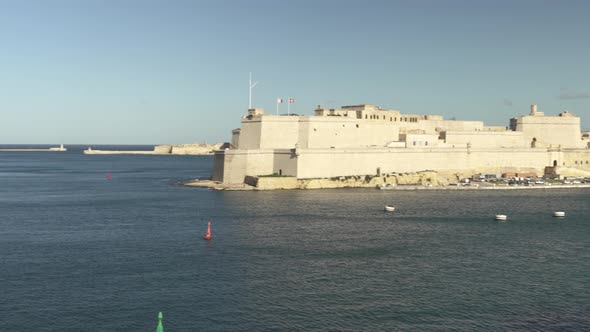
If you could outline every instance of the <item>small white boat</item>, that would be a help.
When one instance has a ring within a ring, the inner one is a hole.
[[[495,220],[504,221],[508,220],[507,219],[507,216],[505,215],[496,215],[495,218]]]
[[[388,211],[391,212],[395,211],[395,207],[387,205],[384,207],[384,211]]]
[[[561,211],[557,211],[553,213],[553,216],[556,217],[565,217],[565,212]]]

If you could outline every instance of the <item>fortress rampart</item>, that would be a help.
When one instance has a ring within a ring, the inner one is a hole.
[[[583,137],[580,128],[580,119],[572,114],[565,112],[555,116],[546,116],[533,105],[530,114],[510,119],[510,127],[486,126],[480,121],[468,121],[446,120],[440,115],[408,115],[396,110],[384,110],[373,105],[355,105],[334,109],[316,108],[314,116],[287,116],[267,115],[260,109],[252,109],[242,120],[242,127],[232,131],[232,142],[229,148],[215,152],[213,180],[228,183],[243,183],[246,176],[256,176],[273,174],[291,176],[302,179],[364,175],[376,175],[395,172],[415,172],[427,170],[444,171],[476,170],[483,173],[492,172],[501,172],[506,169],[533,169],[542,174],[546,166],[557,166],[590,171],[590,145],[588,137]]]

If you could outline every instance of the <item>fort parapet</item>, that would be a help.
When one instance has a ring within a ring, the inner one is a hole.
[[[580,118],[566,111],[552,117],[538,111],[536,105],[532,105],[529,114],[512,118],[508,127],[487,126],[481,121],[446,120],[442,115],[426,115],[404,114],[397,110],[386,110],[374,105],[361,104],[334,109],[318,107],[313,116],[279,115],[264,114],[263,109],[252,109],[242,119],[241,128],[233,130],[230,148],[215,151],[213,180],[230,184],[243,183],[246,176],[261,176],[274,174],[306,179],[423,171],[427,170],[444,171],[476,171],[486,173],[501,173],[506,169],[532,169],[542,175],[546,166],[577,170],[590,173],[590,137],[580,129]]]

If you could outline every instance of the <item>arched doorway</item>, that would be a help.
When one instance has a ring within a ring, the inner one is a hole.
[[[557,167],[557,160],[554,160],[553,162],[553,166],[556,167]]]

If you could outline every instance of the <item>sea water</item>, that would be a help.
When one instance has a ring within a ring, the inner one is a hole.
[[[81,148],[69,147],[69,152],[0,153],[0,323],[8,331],[155,331],[158,311],[163,311],[165,331],[590,331],[590,189],[569,189],[502,191],[386,191],[367,189],[268,191],[218,191],[180,186],[181,181],[211,176],[212,156],[82,155]],[[202,239],[208,221],[212,221],[212,241]],[[508,222],[493,221],[495,214],[507,214]],[[566,218],[552,218],[553,211],[566,211]],[[395,205],[396,212],[383,212],[384,205]]]

